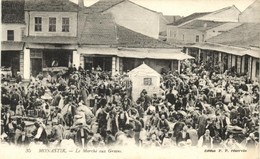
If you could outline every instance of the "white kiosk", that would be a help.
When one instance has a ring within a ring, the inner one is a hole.
[[[129,77],[132,82],[132,98],[135,102],[139,97],[141,92],[144,88],[147,91],[148,95],[153,95],[154,93],[158,94],[160,90],[160,81],[161,75],[156,71],[144,63],[143,64],[135,68],[128,73]]]

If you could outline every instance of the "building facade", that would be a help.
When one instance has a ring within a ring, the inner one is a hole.
[[[179,62],[180,61],[191,57],[181,53],[181,48],[176,48],[176,47],[162,41],[139,33],[131,30],[125,27],[119,25],[113,21],[113,15],[109,14],[87,14],[85,18],[85,23],[81,33],[79,33],[79,41],[78,52],[80,55],[80,62],[83,67],[87,70],[92,70],[90,69],[100,67],[106,71],[111,71],[113,76],[116,72],[121,73],[131,70],[144,62],[154,69],[160,73],[164,70],[166,71],[173,70],[178,70]]]
[[[36,1],[31,0],[25,2],[25,22],[26,24],[25,35],[22,41],[26,42],[24,50],[24,60],[29,62],[24,65],[25,70],[24,74],[24,78],[29,80],[30,76],[35,76],[41,72],[46,73],[52,71],[59,71],[66,70],[73,62],[73,54],[76,54],[77,46],[77,41],[78,5],[73,3],[68,0],[59,0],[55,1],[51,0],[44,1],[40,0]]]
[[[213,37],[222,34],[222,33],[230,30],[240,25],[241,25],[241,23],[227,22],[222,22],[203,20],[196,20],[181,26],[172,26],[168,27],[167,36],[167,41],[171,43],[185,44],[189,44],[198,43],[204,42]]]
[[[11,77],[16,77],[18,72],[23,71],[23,51],[24,43],[22,42],[22,38],[24,34],[25,27],[24,14],[24,1],[13,1],[6,0],[2,1],[2,20],[1,27],[2,25],[1,44],[1,70],[2,74],[7,75]]]
[[[238,22],[238,17],[241,12],[234,6],[230,6],[216,11],[211,12],[199,13],[195,13],[181,19],[180,19],[174,23],[168,24],[167,27],[167,42],[181,44],[194,43],[203,42],[212,37],[221,34],[221,33],[229,30],[239,25],[237,22]]]
[[[222,66],[220,67],[222,74],[225,70],[229,70],[231,69],[237,73],[242,75],[246,75],[251,80],[259,82],[259,72],[260,68],[259,64],[260,60],[260,40],[259,33],[260,23],[244,23],[239,26],[229,31],[214,37],[210,38],[207,42],[203,43],[195,44],[190,46],[186,46],[185,49],[186,53],[196,58],[197,61],[207,63],[211,65],[211,67],[218,66]]]

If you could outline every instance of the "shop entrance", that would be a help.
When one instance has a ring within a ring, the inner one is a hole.
[[[32,76],[35,77],[41,72],[42,72],[42,59],[40,58],[31,58],[31,67],[32,65],[31,72]]]
[[[97,56],[93,57],[84,57],[85,65],[85,69],[88,70],[92,70],[93,67],[95,69],[99,67],[103,70],[106,71],[111,71],[112,69],[112,57],[106,57]]]
[[[2,72],[6,72],[5,71],[9,72],[9,74],[13,77],[15,77],[16,76],[18,71],[20,71],[20,60],[19,55],[20,57],[20,52],[14,51],[2,51],[1,54],[1,66]]]

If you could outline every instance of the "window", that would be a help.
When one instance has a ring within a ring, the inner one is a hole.
[[[199,35],[196,35],[196,42],[199,42]]]
[[[35,17],[35,31],[42,31],[42,18],[40,17]]]
[[[62,18],[62,32],[69,32],[69,18]]]
[[[14,41],[14,30],[7,30],[7,40],[10,41]]]
[[[144,85],[148,86],[151,85],[152,85],[152,78],[144,78]]]
[[[56,32],[56,18],[49,18],[49,32]]]

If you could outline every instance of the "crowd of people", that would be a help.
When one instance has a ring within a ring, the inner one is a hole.
[[[1,141],[11,144],[26,146],[32,144],[42,144],[48,146],[62,146],[73,145],[81,147],[97,147],[127,145],[143,147],[191,147],[214,148],[257,148],[259,140],[259,83],[250,81],[244,76],[239,77],[227,71],[221,74],[216,70],[207,70],[204,64],[200,65],[187,61],[182,64],[182,73],[168,71],[162,74],[160,87],[163,93],[150,95],[145,89],[140,93],[140,97],[135,101],[131,99],[131,81],[126,73],[113,75],[100,69],[84,70],[81,66],[77,69],[72,66],[67,73],[41,73],[35,77],[31,77],[29,84],[17,79],[14,83],[2,81],[1,90]]]

